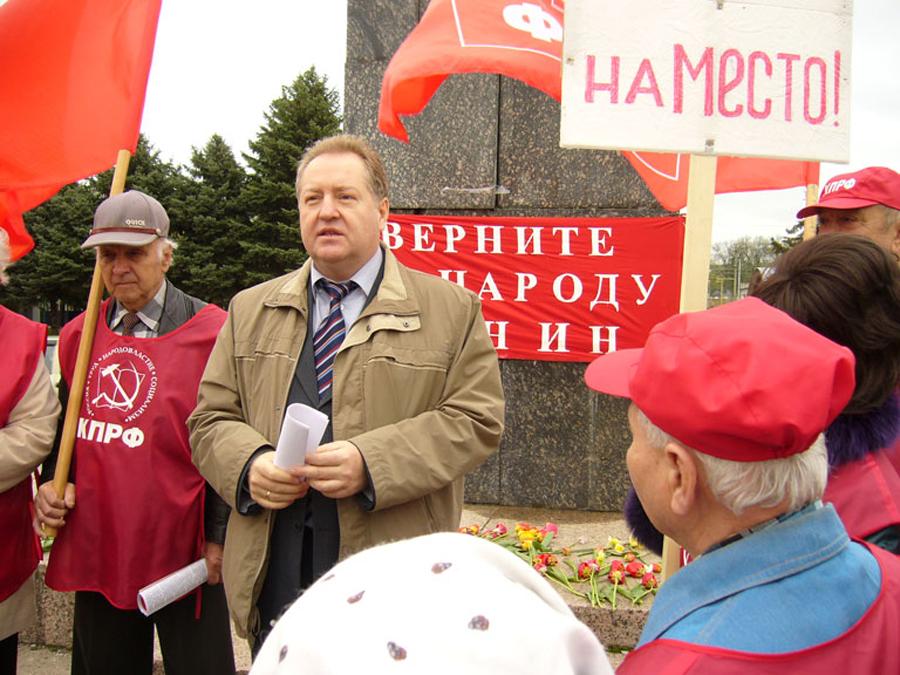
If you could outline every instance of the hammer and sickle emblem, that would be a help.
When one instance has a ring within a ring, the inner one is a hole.
[[[145,375],[139,373],[133,364],[129,362],[128,367],[124,367],[118,363],[113,363],[101,369],[98,384],[98,394],[91,403],[99,408],[108,408],[123,411],[128,411],[133,407]],[[104,386],[105,382],[111,383],[113,391],[109,392],[110,386]],[[126,386],[130,392],[126,390]]]

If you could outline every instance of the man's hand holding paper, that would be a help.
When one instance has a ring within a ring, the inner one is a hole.
[[[336,499],[348,497],[363,491],[367,483],[365,465],[359,449],[350,441],[337,441],[320,446],[315,452],[307,454],[306,466],[300,467],[297,474],[305,478],[311,487],[317,490],[327,497]]]
[[[288,406],[282,425],[275,456],[274,463],[277,467],[288,470],[304,464],[306,456],[317,449],[329,422],[329,418],[322,413],[306,405],[295,403]]]
[[[276,510],[284,509],[296,500],[305,496],[310,486],[304,464],[317,449],[329,421],[327,416],[308,406],[296,403],[288,406],[282,425],[276,450],[263,453],[252,462],[247,477],[251,496],[256,503],[265,508]],[[340,476],[335,476],[333,471],[328,472],[328,485],[340,481],[334,487],[345,487],[351,468],[339,472]],[[331,467],[344,461],[332,457],[328,462]],[[362,459],[355,447],[348,443],[352,447],[361,466]]]
[[[289,470],[280,468],[274,464],[276,452],[271,451],[260,454],[253,462],[248,473],[248,482],[251,496],[255,502],[264,508],[276,510],[284,509],[296,500],[306,495],[310,485],[299,475],[300,466]]]

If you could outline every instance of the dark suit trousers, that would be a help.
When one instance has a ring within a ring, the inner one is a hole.
[[[0,641],[0,675],[16,675],[17,661],[18,637],[18,632]]]
[[[311,489],[306,497],[277,512],[270,537],[270,551],[267,571],[257,604],[260,614],[260,630],[253,643],[253,655],[257,653],[275,621],[305,589],[335,564],[338,558],[340,536],[336,502]],[[307,337],[301,351],[288,396],[288,404],[298,402],[319,410],[331,419],[332,403],[330,394],[319,400],[314,362],[313,341],[314,327],[308,324]],[[321,444],[333,441],[333,431],[330,423],[322,439]]]
[[[76,675],[151,675],[153,667],[153,630],[155,625],[159,638],[166,675],[234,675],[235,670],[229,618],[222,584],[211,586],[204,584],[202,588],[202,611],[200,619],[195,619],[196,597],[191,594],[147,617],[136,610],[122,610],[113,606],[98,592],[76,591],[71,674]]]
[[[300,594],[337,562],[340,548],[340,530],[336,501],[311,490],[307,497],[276,513],[271,535],[268,567],[257,605],[260,612],[260,632],[255,637],[252,649],[255,657],[275,621]],[[300,354],[286,403],[300,402],[318,410],[332,419],[332,399],[329,391],[320,401],[317,388],[313,342],[314,337],[313,312],[309,309],[306,338]],[[382,264],[366,304],[375,296],[383,277],[384,268]],[[330,422],[320,443],[324,444],[333,441],[333,429]],[[307,306],[312,309],[314,301],[311,288],[307,288]]]

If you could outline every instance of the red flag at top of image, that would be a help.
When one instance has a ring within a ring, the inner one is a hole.
[[[409,137],[398,116],[419,114],[449,74],[479,72],[499,73],[518,79],[558,100],[561,95],[561,62],[563,27],[563,3],[559,0],[536,0],[521,3],[493,0],[433,0],[418,24],[396,52],[385,72],[379,109],[379,128],[385,133],[408,143]]]
[[[455,73],[497,73],[520,80],[559,101],[561,97],[561,69],[564,5],[563,0],[432,0],[425,14],[391,59],[384,76],[379,109],[379,127],[382,132],[405,142],[410,139],[399,116],[420,114],[446,77]],[[802,186],[818,182],[819,164],[814,162],[719,157],[717,165],[716,193],[721,193]],[[678,211],[687,203],[688,154],[622,152],[645,182],[659,203],[667,210]]]
[[[0,225],[9,235],[13,259],[19,258],[34,246],[24,226],[21,214],[53,196],[62,186],[110,168],[115,163],[118,150],[136,148],[161,0],[8,0],[0,5],[0,122]]]

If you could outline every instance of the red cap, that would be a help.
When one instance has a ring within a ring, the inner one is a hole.
[[[856,209],[881,204],[900,211],[900,174],[886,167],[869,167],[856,172],[837,175],[828,181],[821,192],[818,203],[801,209],[797,214],[797,218],[805,218],[819,213],[821,208],[844,209]]]
[[[644,348],[623,350],[599,357],[587,367],[584,379],[590,388],[602,392],[631,399],[656,426],[692,448],[712,456],[735,461],[761,461],[789,456],[806,450],[843,409],[855,389],[854,356],[850,350],[832,342],[757,298],[747,298],[706,311],[675,315],[653,327]]]

